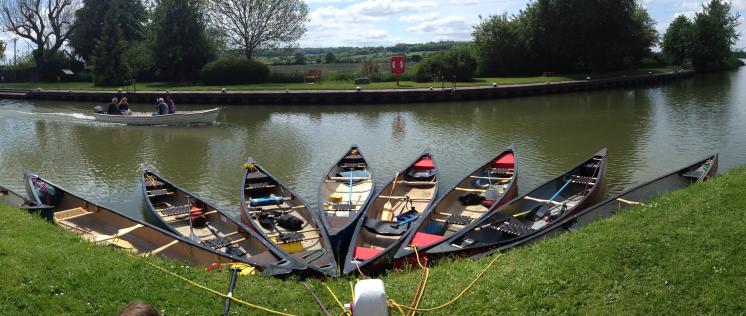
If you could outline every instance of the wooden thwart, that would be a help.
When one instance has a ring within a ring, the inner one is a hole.
[[[551,203],[558,206],[563,204],[563,203],[541,199],[535,198],[529,196],[525,196],[525,200],[526,199],[542,203]]]
[[[328,179],[333,180],[345,180],[350,181],[351,178],[354,181],[366,180],[370,180],[372,178],[368,177],[328,177]]]
[[[118,238],[130,233],[140,228],[144,227],[144,225],[139,223],[135,225],[130,227],[119,229],[116,234],[112,235],[100,235],[93,241],[96,242],[100,242],[105,241],[111,239]]]
[[[503,177],[493,177],[475,176],[469,176],[469,178],[475,179],[494,180],[504,181],[508,181],[512,179],[512,177],[507,178]]]
[[[455,191],[468,192],[474,192],[481,193],[487,191],[483,189],[472,189],[456,187],[457,188],[454,188]]]
[[[67,210],[58,212],[55,215],[55,219],[59,221],[62,220],[70,220],[75,218],[84,216],[96,213],[94,212],[90,212],[80,207],[79,207]]]
[[[397,200],[405,200],[409,197],[405,196],[380,196],[378,197],[384,199]],[[409,198],[410,200],[415,201],[428,201],[431,199],[429,198]]]
[[[180,242],[178,241],[180,240],[176,239],[171,242],[165,245],[155,249],[145,254],[148,255],[156,255],[170,247]]]
[[[298,233],[305,233],[317,231],[320,229],[316,228],[312,228],[305,230],[295,232]],[[267,234],[268,237],[275,237],[281,235],[278,233],[274,234]]]
[[[395,182],[399,184],[416,185],[434,185],[438,182],[430,181],[410,181],[403,180]]]

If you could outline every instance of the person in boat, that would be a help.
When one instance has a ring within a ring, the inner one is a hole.
[[[127,97],[123,97],[120,101],[118,105],[118,110],[121,115],[131,115],[131,113],[129,109],[128,101]]]
[[[165,102],[163,98],[158,98],[156,102],[157,103],[156,107],[156,111],[152,114],[155,115],[165,115],[169,114],[169,108],[167,104]]]
[[[121,114],[118,108],[118,100],[117,98],[113,98],[111,103],[108,105],[107,114],[112,115],[117,115]]]
[[[94,113],[99,114],[105,114],[104,109],[103,111],[103,107],[99,106],[95,106],[94,109]]]
[[[176,110],[175,104],[172,98],[168,95],[167,94],[165,101],[166,103],[169,107],[169,114],[175,114]]]

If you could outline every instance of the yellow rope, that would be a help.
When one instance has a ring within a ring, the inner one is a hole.
[[[175,273],[159,266],[153,263],[143,260],[143,262],[155,268],[180,279],[196,287],[212,293],[219,296],[223,298],[230,299],[240,304],[272,314],[278,315],[291,316],[295,315],[273,310],[268,308],[249,303],[234,297],[226,295],[222,293],[199,284]],[[131,254],[124,252],[128,255],[134,258],[139,258]]]
[[[351,312],[345,310],[344,305],[340,302],[338,298],[334,293],[327,285],[326,283],[323,283],[326,289],[331,295],[333,297],[335,301],[342,310],[342,313],[340,314],[351,315]]]
[[[427,283],[429,276],[429,268],[422,263],[420,259],[418,250],[416,245],[412,245],[418,265],[422,270],[421,279],[417,286],[413,300],[411,308],[413,309],[417,309],[426,289]],[[416,314],[416,310],[410,310],[410,312],[406,315],[413,316]]]
[[[243,164],[243,168],[250,171],[250,172],[254,172],[258,171],[255,165],[251,163],[247,162]]]
[[[474,279],[474,280],[455,297],[449,301],[440,305],[434,307],[428,308],[415,308],[402,305],[398,303],[392,299],[388,300],[389,306],[397,308],[401,313],[403,308],[412,311],[429,312],[434,311],[448,306],[454,303],[463,297],[463,295],[473,287],[476,283],[494,264],[503,254],[498,254]],[[418,261],[419,264],[419,258]]]

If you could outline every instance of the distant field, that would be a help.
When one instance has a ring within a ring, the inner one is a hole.
[[[361,63],[334,63],[332,64],[317,64],[295,65],[273,65],[269,66],[271,72],[287,74],[306,74],[311,69],[322,69],[322,75],[327,72],[355,72],[359,73],[361,69]],[[385,72],[389,71],[389,63],[378,63],[379,71]],[[412,69],[416,63],[407,63],[405,68]]]

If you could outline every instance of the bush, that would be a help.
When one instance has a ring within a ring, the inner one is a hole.
[[[203,67],[201,72],[202,80],[208,84],[233,84],[256,83],[262,83],[266,82],[269,76],[269,67],[261,62],[244,60],[235,58],[224,58],[208,63]]]
[[[458,81],[472,81],[474,74],[477,67],[477,63],[469,48],[464,45],[459,47],[454,47],[444,52],[440,52],[432,54],[427,57],[421,62],[416,65],[414,78],[418,82],[425,82],[441,80],[450,81],[454,79]]]
[[[274,71],[270,73],[267,82],[276,83],[304,83],[304,74],[296,72],[297,73],[290,73],[276,72]]]

